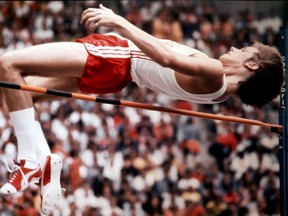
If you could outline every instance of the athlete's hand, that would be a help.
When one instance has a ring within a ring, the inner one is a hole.
[[[99,8],[89,8],[85,10],[82,14],[81,18],[80,23],[85,23],[86,28],[88,28],[93,31],[94,30],[98,27],[101,26],[112,28],[116,28],[119,21],[123,19],[122,17],[116,14],[110,9],[105,7],[101,4],[100,3]]]

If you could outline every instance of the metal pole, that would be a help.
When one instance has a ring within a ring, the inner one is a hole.
[[[287,143],[288,128],[287,121],[288,114],[287,110],[288,106],[287,107],[288,100],[286,91],[286,87],[288,80],[288,75],[286,67],[286,64],[288,56],[288,28],[283,26],[280,30],[280,51],[284,65],[285,83],[281,90],[280,99],[279,122],[283,127],[282,133],[279,134],[279,154],[280,176],[280,199],[281,197],[280,206],[280,212],[282,216],[288,216],[288,210],[287,206],[288,202],[288,192],[287,187],[288,189],[287,162],[288,158]]]

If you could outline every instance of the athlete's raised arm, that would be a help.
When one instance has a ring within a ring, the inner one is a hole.
[[[193,58],[186,56],[180,54],[175,52],[168,46],[160,40],[138,28],[124,18],[116,14],[110,9],[107,8],[100,4],[100,8],[89,8],[84,11],[81,18],[81,23],[85,23],[86,27],[93,30],[100,26],[108,27],[115,29],[124,37],[130,40],[144,52],[148,56],[156,62],[164,67],[168,67],[186,75],[193,76],[208,76],[211,78],[215,77],[219,77],[219,74],[222,74],[222,66],[221,62],[215,59],[207,58]]]

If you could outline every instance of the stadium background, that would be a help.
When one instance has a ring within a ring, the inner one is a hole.
[[[59,101],[41,103],[38,107],[41,123],[52,151],[63,156],[64,164],[61,182],[66,191],[60,204],[54,215],[72,216],[107,215],[163,215],[167,216],[174,215],[240,215],[279,215],[279,166],[277,154],[278,136],[267,129],[251,126],[196,118],[74,100],[59,100]],[[253,41],[257,40],[275,47],[279,47],[279,26],[287,26],[287,3],[283,1],[211,1],[171,0],[167,1],[155,0],[140,0],[130,1],[0,1],[0,54],[6,51],[52,41],[70,41],[90,33],[78,22],[82,12],[86,7],[96,7],[100,2],[111,8],[142,29],[156,36],[175,40],[196,48],[215,58],[228,50],[230,46],[240,47],[249,45]],[[164,106],[236,116],[274,123],[278,122],[279,98],[260,110],[245,106],[236,98],[232,98],[225,102],[217,105],[198,105],[181,101],[176,101],[166,96],[136,86],[132,83],[120,94],[108,95],[104,97],[122,99]],[[0,216],[21,215],[39,215],[39,188],[35,186],[18,195],[9,197],[0,197]],[[7,110],[1,99],[0,120],[0,157],[12,163],[16,153],[16,142]],[[8,174],[2,165],[0,171],[0,185],[6,182]],[[96,32],[105,33],[110,29],[99,28]]]

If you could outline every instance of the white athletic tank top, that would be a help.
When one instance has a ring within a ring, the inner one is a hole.
[[[205,94],[192,94],[186,91],[180,87],[176,79],[174,70],[164,67],[153,61],[147,56],[132,42],[128,40],[131,56],[131,75],[132,79],[138,86],[142,87],[146,87],[152,90],[163,93],[175,99],[184,100],[200,104],[212,104],[219,103],[219,101],[213,101],[225,93],[227,86],[225,75],[223,77],[223,86],[217,91],[213,93]],[[183,55],[190,56],[196,54],[201,54],[208,58],[208,56],[196,49],[168,40],[161,40],[171,47],[174,51],[179,53]]]

